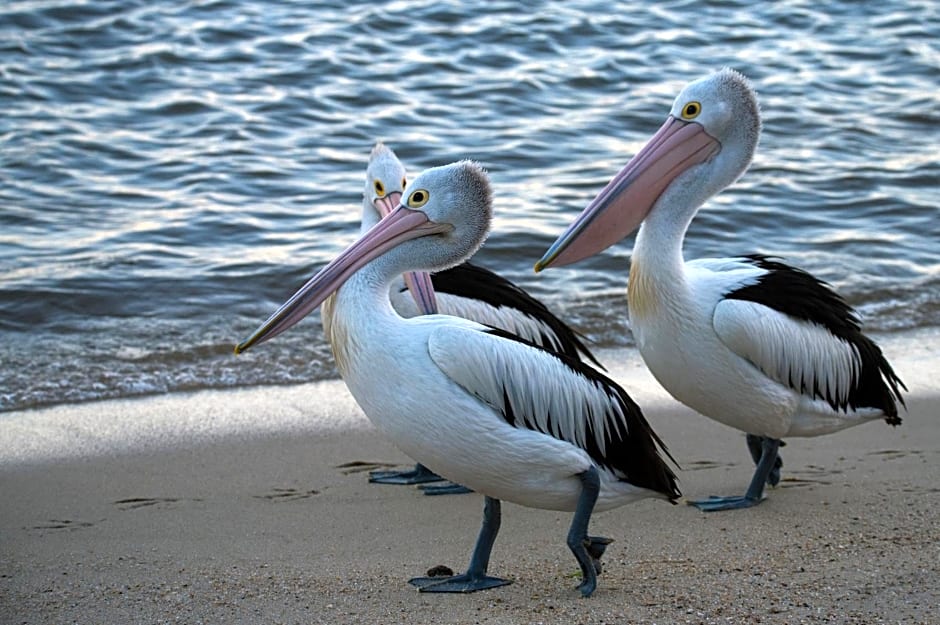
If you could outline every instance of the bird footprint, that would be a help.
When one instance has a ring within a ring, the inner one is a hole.
[[[122,510],[130,510],[157,505],[165,506],[183,501],[183,499],[163,497],[154,498],[138,497],[133,497],[115,501],[112,503]],[[189,501],[200,501],[200,499],[192,499]]]
[[[88,527],[92,527],[95,523],[84,521],[76,521],[65,519],[60,520],[56,519],[52,519],[43,524],[34,526],[30,529],[41,530],[60,530],[71,531]]]
[[[334,468],[340,469],[343,474],[346,475],[371,471],[382,468],[391,468],[397,466],[396,464],[392,463],[377,461],[352,461],[338,465]]]
[[[299,491],[293,488],[273,488],[271,492],[263,495],[254,495],[253,498],[264,499],[277,502],[301,500],[319,494],[319,491],[313,489],[306,491]]]
[[[732,463],[720,462],[709,460],[699,460],[686,463],[683,463],[683,470],[688,471],[703,470],[724,467],[730,467],[735,465]]]

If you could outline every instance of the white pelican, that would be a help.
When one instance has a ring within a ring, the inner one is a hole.
[[[890,425],[900,424],[897,407],[903,386],[876,344],[861,333],[858,317],[840,296],[810,274],[761,255],[683,262],[682,246],[685,233],[701,204],[737,179],[749,167],[762,126],[756,96],[745,76],[726,69],[689,84],[675,100],[669,117],[652,139],[597,196],[536,264],[536,270],[572,263],[597,253],[639,229],[632,254],[628,290],[628,303],[632,330],[645,363],[661,385],[679,401],[710,418],[745,432],[757,468],[744,497],[713,498],[694,504],[706,511],[754,506],[762,500],[765,483],[777,484],[781,464],[778,453],[781,438],[818,436],[882,417]]]
[[[600,557],[609,539],[587,535],[590,514],[647,497],[678,498],[675,476],[660,454],[664,447],[626,392],[605,376],[576,359],[544,349],[504,331],[456,317],[435,314],[404,319],[390,306],[389,286],[396,277],[409,270],[442,271],[470,257],[486,237],[492,216],[488,178],[479,166],[467,161],[427,170],[414,180],[404,201],[317,274],[235,350],[241,352],[288,329],[336,291],[332,322],[337,367],[352,394],[374,425],[408,455],[442,475],[485,495],[483,524],[466,573],[450,577],[414,578],[411,583],[428,592],[469,592],[510,583],[487,575],[488,558],[500,524],[500,499],[538,508],[575,512],[566,541],[583,571],[580,590],[585,597],[595,590]]]
[[[576,333],[543,304],[510,281],[487,269],[466,262],[429,276],[427,272],[411,272],[395,279],[390,292],[393,307],[402,316],[409,317],[436,312],[464,318],[507,331],[546,348],[577,358],[586,359],[603,368]],[[367,168],[361,220],[361,234],[365,232],[397,206],[406,186],[406,169],[392,149],[379,142],[373,148]],[[370,482],[389,484],[415,484],[439,481],[443,479],[419,463],[409,471],[374,471],[370,473]],[[440,486],[423,486],[424,494],[433,495],[470,492],[460,485],[448,484]],[[421,298],[408,295],[423,289],[429,305],[432,301],[436,305],[429,310],[420,305]],[[328,311],[323,316],[325,323],[329,316]]]

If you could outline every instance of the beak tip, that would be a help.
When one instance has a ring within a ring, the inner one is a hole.
[[[558,254],[553,252],[555,250],[549,250],[545,255],[534,264],[534,273],[539,273],[548,268],[551,268],[557,259]]]

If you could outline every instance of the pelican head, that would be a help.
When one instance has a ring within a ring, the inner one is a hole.
[[[667,120],[647,144],[637,153],[584,210],[535,265],[536,270],[573,263],[598,253],[634,232],[649,214],[661,206],[675,206],[680,210],[693,212],[710,197],[736,180],[749,166],[758,142],[761,124],[756,95],[747,78],[733,70],[727,68],[688,84],[676,98]]]
[[[388,214],[399,204],[407,183],[405,167],[392,150],[379,141],[372,150],[367,168],[360,233],[363,234]],[[437,303],[430,274],[426,272],[406,272],[403,277],[406,285],[412,295],[421,314],[433,314],[437,312]]]
[[[363,201],[362,224],[361,233],[364,233],[382,218],[386,216],[399,204],[407,182],[405,167],[397,157],[393,150],[380,142],[373,147],[367,167]]]
[[[470,161],[462,161],[450,165],[428,169],[414,180],[408,192],[396,207],[305,284],[246,340],[236,346],[235,353],[240,353],[287,330],[316,308],[360,269],[374,260],[381,263],[382,276],[390,280],[395,276],[411,270],[439,271],[462,263],[476,252],[487,236],[492,218],[491,190],[487,175],[479,165]]]

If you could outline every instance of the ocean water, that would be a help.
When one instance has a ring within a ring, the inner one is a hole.
[[[726,65],[751,77],[761,96],[765,131],[750,172],[700,212],[685,242],[687,258],[757,252],[778,255],[832,283],[859,310],[870,332],[891,335],[940,325],[940,5],[933,1],[831,2],[487,2],[255,2],[228,0],[181,2],[9,0],[0,9],[0,412],[75,401],[203,389],[300,382],[337,376],[316,315],[262,348],[236,358],[231,348],[357,234],[365,162],[376,139],[394,148],[411,173],[466,157],[481,161],[490,172],[496,196],[496,228],[476,260],[524,286],[601,347],[631,346],[624,296],[631,239],[582,264],[534,275],[532,265],[568,223],[661,124],[676,93],[687,81]]]

